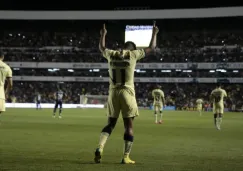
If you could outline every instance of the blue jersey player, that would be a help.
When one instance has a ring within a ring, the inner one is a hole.
[[[59,118],[62,118],[61,114],[62,112],[62,103],[64,94],[62,90],[59,89],[55,94],[55,105],[53,113],[53,117],[55,117],[56,111],[59,105]]]
[[[38,93],[37,92],[36,99],[36,110],[41,109],[41,95]]]

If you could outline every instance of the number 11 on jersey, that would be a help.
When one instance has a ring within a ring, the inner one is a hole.
[[[125,69],[112,69],[112,81],[114,85],[118,84],[125,85]]]

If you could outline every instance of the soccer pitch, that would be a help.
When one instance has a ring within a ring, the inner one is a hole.
[[[56,118],[52,118],[52,109],[45,109],[38,111],[34,109],[8,109],[0,118],[0,171],[107,171],[158,171],[162,170],[169,171],[243,171],[243,117],[242,113],[226,113],[223,120],[221,132],[215,129],[213,123],[213,118],[212,113],[205,113],[200,117],[197,112],[164,112],[164,124],[154,124],[154,119],[153,112],[148,110],[140,110],[140,116],[135,121],[135,140],[131,155],[131,158],[136,161],[136,165],[124,165],[120,164],[123,147],[123,128],[122,119],[120,119],[115,130],[108,141],[104,150],[104,156],[101,164],[94,164],[93,159],[94,151],[98,143],[100,132],[107,119],[105,109],[63,109],[63,119]]]

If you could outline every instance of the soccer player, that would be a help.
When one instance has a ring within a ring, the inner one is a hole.
[[[163,112],[162,114],[163,109],[163,105],[165,105],[165,103],[164,92],[162,91],[160,86],[158,86],[152,91],[152,95],[154,99],[154,104],[153,102],[154,109],[155,121],[156,125],[158,123],[157,118],[157,113],[160,113],[160,117],[159,124],[163,123],[162,122],[162,120]]]
[[[125,43],[123,49],[119,51],[107,49],[105,45],[105,40],[107,31],[104,24],[100,32],[101,36],[100,39],[99,48],[103,55],[107,60],[108,62],[110,81],[109,80],[110,85],[109,89],[108,106],[107,105],[108,113],[108,124],[103,128],[101,133],[99,142],[98,147],[95,152],[95,156],[94,160],[96,163],[100,163],[104,147],[108,138],[111,134],[116,124],[121,111],[123,119],[124,125],[124,151],[122,161],[123,164],[132,164],[136,163],[128,157],[131,151],[134,138],[133,133],[133,121],[135,117],[139,115],[138,110],[137,104],[135,96],[134,83],[134,74],[136,63],[139,60],[145,57],[146,54],[152,52],[156,45],[157,33],[159,31],[154,22],[152,36],[150,44],[148,48],[137,50],[135,43],[130,41]]]
[[[227,94],[225,90],[221,88],[221,86],[219,83],[216,88],[212,91],[210,96],[210,100],[213,101],[213,105],[214,121],[215,126],[219,131],[221,128],[222,118],[224,111],[224,97],[227,97]]]
[[[87,94],[85,94],[87,93],[83,94],[82,100],[83,102],[83,108],[85,108],[88,100]]]
[[[62,103],[64,95],[63,91],[59,88],[57,92],[55,94],[55,102],[56,100],[54,109],[53,114],[53,116],[55,119],[56,111],[59,105],[59,118],[62,118],[61,114],[62,112]]]
[[[4,58],[4,52],[0,51],[0,114],[5,111],[5,101],[8,97],[10,91],[12,90],[13,86],[12,75],[12,71],[10,67],[5,63],[3,62]],[[6,88],[4,91],[5,83],[7,83]]]
[[[201,99],[197,99],[196,102],[197,108],[197,112],[198,110],[200,117],[202,114],[202,110],[203,100]]]
[[[36,99],[36,110],[41,109],[41,96],[38,92],[37,94]]]

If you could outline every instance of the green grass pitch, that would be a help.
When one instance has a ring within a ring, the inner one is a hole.
[[[104,152],[102,164],[93,164],[93,154],[98,142],[100,132],[107,120],[104,109],[64,109],[62,119],[52,118],[52,109],[45,109],[38,111],[34,109],[8,109],[0,118],[0,171],[162,171],[243,171],[243,113],[225,113],[221,131],[216,130],[213,125],[213,120],[212,113],[205,113],[200,117],[197,112],[164,112],[164,124],[158,125],[154,124],[153,112],[148,110],[140,110],[140,116],[135,121],[135,140],[131,155],[131,158],[136,161],[136,165],[124,165],[120,164],[123,147],[123,128],[122,119],[120,119],[116,128],[107,143]]]

